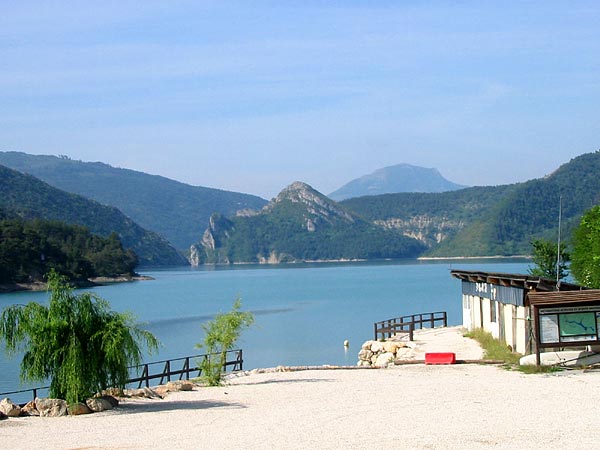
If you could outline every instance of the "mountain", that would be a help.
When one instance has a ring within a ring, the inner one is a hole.
[[[547,177],[510,185],[491,187],[474,187],[451,192],[432,194],[395,194],[351,199],[341,202],[343,206],[371,222],[416,238],[429,247],[427,254],[431,256],[480,256],[529,254],[531,250],[530,242],[536,238],[557,239],[559,208],[562,199],[562,239],[568,238],[584,212],[600,202],[600,151],[582,155],[563,165]]]
[[[43,219],[88,227],[91,232],[108,238],[115,231],[124,247],[135,251],[141,265],[146,266],[175,265],[184,265],[188,262],[164,239],[155,233],[145,230],[114,207],[106,206],[78,195],[65,192],[49,185],[34,177],[0,165],[0,216],[8,218],[20,218],[26,220]]]
[[[300,261],[399,258],[416,257],[426,247],[415,239],[406,237],[394,230],[388,230],[364,220],[304,183],[296,182],[286,188],[260,211],[248,212],[227,218],[219,214],[213,215],[200,243],[191,247],[192,264],[215,263],[226,264],[244,262],[275,263]]]
[[[404,164],[399,164],[380,169],[372,173],[353,180],[343,186],[329,195],[331,199],[339,201],[345,199],[370,195],[378,195],[390,193],[413,192],[441,192],[457,190],[466,187],[452,182],[443,177],[436,168],[426,168]]]
[[[192,243],[196,242],[201,229],[207,224],[212,213],[217,212],[227,216],[235,214],[239,210],[260,208],[266,204],[266,200],[250,195],[184,184],[167,178],[131,170],[112,167],[104,163],[75,161],[68,158],[45,155],[33,155],[17,152],[0,152],[0,164],[34,176],[59,189],[84,196],[106,205],[114,206],[144,228],[158,233],[178,249],[187,249]]]

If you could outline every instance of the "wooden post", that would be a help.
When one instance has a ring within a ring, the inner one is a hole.
[[[532,306],[533,312],[533,318],[534,324],[533,322],[534,332],[534,347],[536,355],[536,365],[539,366],[541,365],[541,361],[539,343],[539,337],[540,333],[539,324],[539,310],[536,306]]]

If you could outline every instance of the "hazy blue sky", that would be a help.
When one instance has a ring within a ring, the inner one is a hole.
[[[56,154],[159,174],[192,184],[247,192],[269,198],[295,179],[305,181],[327,194],[351,179],[388,165],[404,163],[437,168],[451,181],[471,185],[505,184],[544,176],[572,157],[600,149],[600,1],[567,2],[413,1],[149,1],[0,1],[0,150],[14,150],[37,154]]]

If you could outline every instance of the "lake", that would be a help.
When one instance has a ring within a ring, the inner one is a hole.
[[[244,352],[244,369],[282,365],[355,365],[362,342],[373,338],[373,323],[398,316],[426,312],[447,311],[449,325],[459,325],[462,321],[460,281],[450,277],[450,269],[460,269],[517,273],[526,273],[529,266],[527,260],[486,260],[401,261],[375,263],[311,264],[298,264],[275,266],[246,265],[242,266],[183,268],[141,272],[155,279],[97,287],[91,290],[110,302],[114,311],[131,311],[144,326],[158,337],[162,344],[158,354],[146,357],[147,362],[203,353],[194,346],[203,339],[201,324],[220,312],[228,312],[237,297],[242,299],[242,309],[255,313],[255,324],[243,334],[239,346]],[[18,378],[20,357],[8,358],[3,351],[0,355],[0,392],[22,388]],[[47,292],[22,292],[0,295],[0,309],[11,304],[33,301],[47,302]],[[350,340],[349,349],[343,346],[344,340]]]

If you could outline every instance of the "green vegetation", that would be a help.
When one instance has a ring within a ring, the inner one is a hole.
[[[205,337],[203,343],[197,344],[197,348],[203,348],[212,358],[207,357],[199,363],[203,375],[208,385],[213,386],[221,385],[223,369],[226,359],[226,355],[227,351],[233,350],[240,337],[243,330],[251,325],[254,321],[253,315],[249,312],[244,312],[240,311],[241,305],[241,300],[237,299],[234,303],[231,312],[217,314],[213,320],[207,323],[202,326],[205,333]]]
[[[70,194],[50,186],[34,177],[0,166],[0,210],[5,211],[5,215],[11,218],[20,218],[26,221],[37,218],[87,227],[92,233],[107,237],[115,232],[125,248],[133,250],[138,257],[141,266],[178,265],[188,264],[185,258],[181,255],[163,239],[154,233],[145,230],[115,208],[102,205],[96,202],[74,194]]]
[[[0,341],[4,341],[6,350],[10,355],[21,349],[25,351],[21,364],[21,379],[27,381],[42,381],[50,378],[50,396],[64,399],[71,403],[78,402],[108,387],[123,388],[129,377],[128,366],[140,364],[143,346],[150,351],[157,349],[158,342],[152,334],[136,326],[131,315],[111,311],[108,302],[88,292],[75,296],[64,278],[53,271],[48,276],[50,299],[48,307],[31,301],[26,305],[13,305],[4,309],[0,318]]]
[[[386,221],[402,232],[421,233],[429,247],[427,255],[438,256],[527,255],[531,250],[531,241],[537,239],[552,240],[557,234],[560,196],[562,200],[563,233],[568,236],[577,225],[583,213],[599,202],[600,194],[600,151],[582,155],[565,164],[547,177],[513,185],[490,187],[476,187],[437,194],[393,194],[352,199],[342,202],[343,205],[369,221]],[[442,239],[438,244],[437,237],[442,235]]]
[[[85,280],[92,277],[103,276],[133,275],[138,259],[132,250],[124,250],[118,237],[115,233],[106,238],[91,234],[85,227],[64,224],[60,222],[43,221],[38,219],[26,222],[18,220],[0,220],[0,283],[23,283],[42,280],[44,274],[52,269],[66,276],[71,280]]]
[[[144,228],[157,233],[178,249],[188,249],[191,244],[198,241],[212,213],[218,212],[226,216],[234,215],[239,209],[259,209],[266,204],[265,200],[256,196],[196,186],[192,186],[162,177],[125,169],[117,168],[98,162],[82,162],[63,157],[44,155],[32,155],[16,152],[0,152],[0,163],[9,167],[34,176],[57,188],[86,197],[117,208]]]
[[[481,346],[484,351],[484,359],[489,360],[502,361],[505,365],[505,367],[510,369],[515,368],[520,371],[527,374],[548,373],[562,370],[555,366],[520,365],[519,361],[522,355],[514,352],[505,344],[492,336],[491,333],[487,332],[480,328],[464,333],[464,336],[476,340]]]
[[[424,245],[415,239],[407,237],[395,230],[388,230],[365,221],[306,185],[297,184],[298,190],[287,188],[281,195],[259,214],[249,216],[226,218],[216,215],[211,218],[211,226],[209,230],[214,244],[213,248],[205,246],[200,249],[205,253],[202,262],[213,263],[257,262],[262,259],[266,260],[273,255],[280,262],[322,260],[403,258],[416,257],[425,249]]]
[[[559,280],[565,279],[568,274],[567,270],[570,257],[566,250],[562,246],[560,253],[560,262],[558,262],[558,246],[555,242],[539,239],[532,241],[533,252],[532,261],[535,266],[529,269],[529,273],[534,276],[545,277],[556,281],[558,275]],[[558,272],[557,269],[557,262],[558,264]]]
[[[518,364],[521,355],[512,351],[508,346],[492,336],[491,333],[487,332],[480,328],[465,333],[465,336],[476,340],[481,346],[484,352],[484,359],[502,361],[507,364]]]
[[[576,229],[573,236],[573,245],[571,271],[578,283],[596,289],[600,288],[600,204],[588,210],[583,216],[579,225]]]

